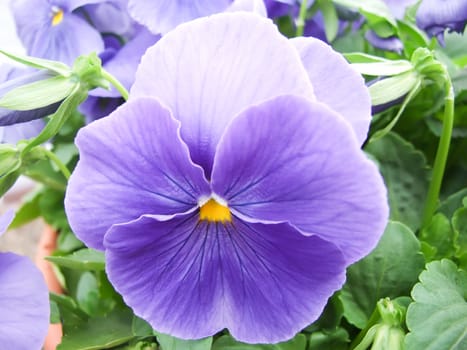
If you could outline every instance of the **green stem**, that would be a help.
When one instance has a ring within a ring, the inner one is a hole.
[[[113,76],[105,70],[102,67],[102,77],[112,84],[126,101],[128,100],[129,94],[125,87]]]
[[[54,153],[44,148],[42,148],[42,150],[47,157],[56,164],[56,165],[67,180],[68,180],[71,175],[70,171],[68,169]]]
[[[299,13],[299,16],[296,23],[297,27],[296,32],[296,36],[303,36],[306,18],[307,12],[307,0],[302,0]]]
[[[437,207],[441,185],[444,174],[447,159],[449,150],[453,126],[454,112],[454,94],[452,85],[448,74],[446,72],[446,89],[445,106],[442,131],[438,146],[434,164],[432,178],[429,187],[424,209],[422,223],[422,227],[426,227],[431,221],[431,219]]]

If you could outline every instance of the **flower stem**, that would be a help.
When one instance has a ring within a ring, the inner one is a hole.
[[[125,87],[113,76],[105,70],[102,67],[101,75],[102,73],[102,77],[112,84],[117,90],[121,95],[125,101],[127,101],[129,96],[129,94]]]
[[[296,23],[297,27],[296,32],[296,36],[303,36],[306,18],[308,6],[307,8],[307,0],[302,0],[299,12],[299,16]]]
[[[62,163],[60,159],[52,152],[46,149],[47,148],[42,148],[42,152],[52,161],[53,161],[67,180],[70,178],[71,174],[66,165]]]
[[[446,81],[445,85],[446,91],[444,116],[443,121],[443,125],[433,168],[433,175],[429,187],[424,209],[422,223],[422,227],[426,227],[430,222],[433,215],[437,207],[441,185],[444,174],[447,159],[449,150],[453,126],[454,112],[454,93],[451,81],[447,73],[446,74]]]

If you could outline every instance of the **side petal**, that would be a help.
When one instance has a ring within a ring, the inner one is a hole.
[[[314,99],[311,85],[297,53],[286,38],[279,33],[276,26],[269,20],[254,14],[238,12],[221,14],[201,19],[182,25],[166,35],[154,46],[148,49],[137,71],[135,82],[131,90],[130,97],[149,96],[156,97],[171,110],[175,118],[182,122],[181,134],[188,146],[193,161],[203,167],[208,178],[211,172],[212,162],[217,144],[227,125],[238,113],[250,106],[283,94],[296,94]]]
[[[341,253],[335,246],[315,236],[306,237],[287,224],[275,224],[271,225],[246,223],[236,218],[227,225],[198,221],[197,213],[172,218],[168,221],[158,221],[152,218],[144,217],[130,223],[113,226],[105,238],[107,269],[110,280],[136,314],[148,321],[156,330],[186,339],[196,339],[212,335],[226,327],[236,339],[251,343],[268,343],[282,341],[290,338],[318,317],[332,293],[343,285],[345,278],[345,267]]]
[[[317,39],[310,37],[293,38],[291,41],[295,46],[299,53],[314,90],[317,100],[326,104],[332,109],[342,115],[351,125],[361,145],[366,139],[371,119],[371,99],[364,80],[360,74],[352,68],[342,55],[333,50],[329,45]]]
[[[231,209],[252,220],[287,221],[309,234],[315,234],[335,244],[341,248],[349,263],[354,262],[370,252],[374,248],[383,232],[388,216],[388,208],[384,184],[376,166],[361,151],[352,131],[346,122],[325,105],[293,96],[283,96],[247,110],[233,121],[220,142],[215,160],[212,179],[212,190],[225,200]]]
[[[193,164],[189,158],[188,149],[179,136],[179,123],[156,100],[145,98],[125,104],[107,117],[96,121],[81,129],[76,140],[80,153],[80,159],[69,181],[65,199],[65,206],[70,224],[77,236],[89,246],[98,249],[103,249],[103,237],[111,225],[122,223],[135,219],[144,214],[169,215],[187,211],[197,206],[199,197],[209,195],[210,190],[200,167]]]
[[[155,1],[133,0],[129,0],[128,6],[130,14],[136,21],[144,25],[155,34],[164,34],[180,24],[201,17],[224,11],[232,0],[219,0],[215,1],[209,0],[161,0]]]
[[[2,348],[7,349],[23,350],[40,349],[43,343],[48,329],[50,308],[49,309],[48,290],[41,274],[29,259],[17,255],[12,253],[0,253],[0,308],[1,312],[0,323],[0,341]]]

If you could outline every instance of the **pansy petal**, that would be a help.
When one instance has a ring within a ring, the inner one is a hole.
[[[1,215],[0,218],[0,236],[4,233],[5,233],[8,227],[11,223],[13,220],[15,216],[15,214],[14,210],[8,210],[8,211]]]
[[[0,143],[6,143],[15,144],[21,140],[29,139],[30,138],[35,137],[40,133],[46,123],[42,120],[37,119],[27,122],[13,125],[5,126],[0,126]]]
[[[313,86],[316,97],[318,101],[323,102],[340,114],[352,125],[358,140],[361,145],[365,141],[371,120],[371,99],[364,80],[361,75],[350,66],[343,56],[335,51],[327,44],[317,39],[310,37],[304,38],[293,38],[291,41],[295,46],[300,54],[303,63]]]
[[[288,221],[308,234],[315,234],[334,243],[341,248],[348,262],[354,262],[370,252],[374,248],[383,232],[388,216],[388,210],[385,187],[377,168],[362,152],[348,124],[325,105],[294,96],[283,96],[249,109],[236,118],[227,130],[219,144],[215,160],[212,178],[212,186],[214,193],[224,199],[231,209],[252,220]]]
[[[417,25],[428,32],[431,36],[442,35],[445,29],[449,28],[458,32],[462,32],[466,26],[467,22],[467,1],[463,0],[451,0],[447,1],[439,0],[423,0],[417,10],[416,17]]]
[[[279,33],[276,26],[269,20],[246,12],[221,14],[197,20],[180,26],[165,36],[143,56],[142,62],[137,71],[135,83],[132,88],[129,99],[140,96],[152,96],[157,98],[172,111],[174,117],[182,122],[181,136],[188,145],[193,162],[202,165],[209,178],[216,146],[228,123],[240,112],[249,106],[283,94],[295,94],[314,99],[311,85],[297,53],[286,38]]]
[[[0,308],[1,312],[0,323],[0,343],[3,349],[28,350],[41,348],[47,332],[49,321],[49,309],[48,290],[41,274],[29,259],[12,253],[0,253]]]
[[[197,212],[188,215],[178,216],[166,221],[159,221],[146,216],[127,224],[113,226],[105,238],[107,269],[110,280],[136,314],[146,320],[158,331],[186,339],[196,339],[212,335],[226,327],[237,340],[252,343],[266,343],[282,341],[290,338],[319,316],[328,299],[344,282],[345,264],[338,247],[315,236],[307,238],[288,224],[259,224],[247,223],[235,218],[228,225],[199,221]]]
[[[219,0],[215,1],[209,0],[160,0],[156,1],[134,0],[129,0],[128,6],[130,14],[136,21],[144,25],[155,34],[164,34],[180,24],[201,17],[224,11],[233,0]]]
[[[80,151],[80,160],[69,181],[65,201],[65,206],[70,224],[77,236],[89,246],[98,249],[103,249],[103,237],[111,225],[125,222],[135,219],[144,214],[169,215],[184,212],[196,207],[199,196],[209,195],[210,191],[201,168],[190,161],[187,147],[181,140],[179,133],[179,123],[171,117],[170,112],[164,108],[154,99],[145,98],[135,100],[122,106],[108,117],[96,121],[81,129],[75,141]]]
[[[262,0],[234,0],[230,6],[225,10],[229,12],[242,11],[252,12],[255,13],[264,17],[267,17],[267,12],[264,1]]]

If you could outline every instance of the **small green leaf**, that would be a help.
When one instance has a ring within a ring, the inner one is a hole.
[[[212,350],[305,350],[307,343],[306,336],[303,334],[298,334],[292,339],[288,341],[274,344],[248,344],[236,341],[234,338],[229,335],[225,335],[216,340],[213,345]]]
[[[132,330],[134,335],[139,337],[143,337],[152,336],[154,333],[153,329],[149,323],[142,319],[136,316],[134,316],[132,324]]]
[[[11,229],[21,226],[31,221],[40,216],[40,210],[39,203],[41,192],[37,192],[27,198],[16,213],[16,215],[13,221],[10,226]]]
[[[334,3],[347,7],[357,9],[366,17],[371,28],[381,37],[387,37],[391,35],[395,32],[396,25],[396,21],[389,8],[383,0],[367,0],[363,1],[359,0],[333,0]]]
[[[320,350],[324,349],[341,350],[347,350],[350,342],[349,335],[347,331],[343,328],[338,328],[332,331],[318,331],[311,334],[309,345],[309,350]]]
[[[173,337],[169,335],[157,332],[154,332],[160,345],[160,350],[210,350],[213,341],[212,337],[208,337],[203,339],[195,340],[185,340]]]
[[[111,300],[102,298],[99,292],[98,280],[96,278],[92,273],[87,271],[82,274],[79,280],[77,287],[76,295],[76,299],[81,309],[87,313],[90,316],[96,317],[97,316],[102,316],[109,312],[115,304]]]
[[[394,298],[401,296],[408,295],[411,289],[424,265],[424,258],[420,251],[420,243],[410,229],[401,223],[395,222],[389,222],[384,234],[375,250],[365,258],[349,267],[347,273],[347,281],[342,290],[340,295],[344,308],[344,315],[349,322],[360,328],[364,328],[380,299],[385,297]]]
[[[129,310],[115,310],[104,317],[90,318],[87,322],[72,328],[65,334],[60,345],[57,348],[57,350],[91,350],[108,349],[125,343],[134,338],[131,327],[132,323],[132,312]]]
[[[372,76],[392,76],[397,75],[411,71],[413,67],[409,61],[401,60],[388,60],[384,62],[360,63],[353,63],[351,66],[359,72],[360,74]]]
[[[467,195],[467,188],[464,188],[455,193],[451,195],[443,201],[441,203],[438,209],[438,212],[443,213],[446,217],[451,218],[454,214],[457,209],[463,207],[463,200]]]
[[[381,105],[398,99],[399,98],[404,96],[415,89],[420,82],[420,78],[418,74],[412,70],[404,73],[383,79],[376,82],[369,87],[372,105]]]
[[[78,83],[74,82],[67,78],[60,76],[56,76],[47,79],[41,80],[15,88],[4,95],[0,100],[0,107],[13,110],[18,110],[22,111],[31,110],[48,106],[63,100],[71,94],[75,90]]]
[[[396,134],[390,132],[386,136],[368,144],[364,149],[378,160],[378,164],[387,186],[391,212],[389,217],[393,220],[402,222],[407,225],[415,232],[420,226],[424,203],[428,187],[430,173],[423,153],[417,150],[409,143]]]
[[[447,257],[448,258],[452,257],[454,253],[454,234],[449,219],[441,213],[438,213],[433,216],[429,225],[421,230],[420,235],[420,239],[434,249],[431,255],[428,256],[425,254],[427,261],[435,260]]]
[[[71,76],[71,68],[61,62],[32,57],[18,54],[13,54],[3,50],[0,50],[0,53],[6,56],[15,61],[26,65],[32,67],[40,69],[46,69],[57,73],[62,76],[67,77]]]
[[[467,269],[467,207],[463,207],[458,209],[454,214],[452,221],[452,225],[455,233],[454,240],[454,245],[456,249],[455,255],[459,260],[461,268]]]
[[[19,169],[21,165],[20,155],[16,147],[8,144],[0,144],[0,179],[9,174]]]
[[[91,249],[82,249],[78,251],[66,256],[50,256],[46,258],[48,260],[59,266],[66,267],[73,269],[82,270],[89,270],[100,271],[105,269],[105,260],[104,253]]]
[[[327,0],[321,1],[319,3],[319,7],[323,16],[324,20],[324,26],[326,38],[328,42],[332,42],[336,37],[338,33],[339,27],[339,21],[336,9],[332,2]]]
[[[0,177],[0,197],[2,197],[15,183],[21,174],[19,170],[15,170],[17,171],[11,172],[7,175]]]
[[[60,315],[60,311],[58,306],[56,302],[51,300],[50,303],[50,323],[52,324],[56,324],[61,322]]]
[[[420,30],[417,26],[411,23],[402,21],[397,21],[398,27],[398,36],[403,43],[404,47],[404,52],[406,57],[410,57],[417,48],[422,47],[428,47],[429,43],[425,33]]]
[[[467,292],[467,272],[458,269],[452,261],[445,259],[440,261],[436,261],[429,263],[419,277],[420,282],[416,284],[411,293],[414,301],[408,308],[406,321],[410,332],[406,337],[406,350],[432,350],[439,349],[462,350],[467,349],[467,303],[465,299]]]

